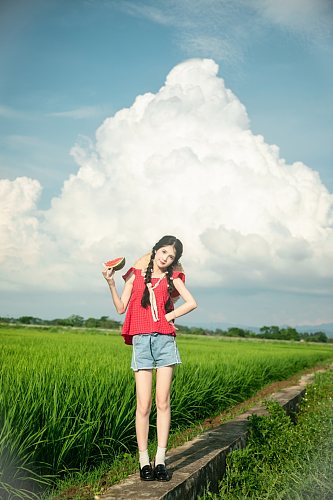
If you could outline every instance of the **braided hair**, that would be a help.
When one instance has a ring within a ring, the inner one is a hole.
[[[169,296],[167,301],[165,307],[166,312],[173,310],[172,293],[174,291],[174,287],[172,277],[173,273],[173,269],[178,262],[182,254],[183,250],[183,246],[180,240],[173,236],[168,235],[163,237],[154,245],[147,268],[145,276],[145,287],[141,301],[142,307],[146,308],[150,305],[149,290],[147,284],[151,283],[151,277],[153,270],[154,260],[157,250],[163,247],[171,245],[175,248],[175,258],[171,265],[167,268],[166,272],[166,276],[168,284],[168,288]]]

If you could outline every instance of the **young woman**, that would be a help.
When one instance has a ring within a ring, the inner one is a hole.
[[[174,366],[181,363],[175,340],[174,320],[196,308],[197,304],[185,285],[185,276],[179,261],[183,251],[183,245],[175,236],[164,236],[154,246],[151,253],[137,261],[124,275],[125,285],[121,297],[118,296],[113,276],[115,270],[106,268],[101,272],[108,283],[116,310],[120,315],[128,311],[121,331],[126,344],[133,344],[131,369],[135,372],[137,406],[136,411],[136,432],[139,451],[140,471],[140,479],[147,481],[167,481],[171,478],[165,466],[165,458],[171,418],[170,403],[170,391]],[[152,401],[152,380],[153,368],[156,368],[156,397],[158,446],[153,469],[151,466],[148,454],[149,419]],[[174,309],[174,301],[180,296],[184,300],[182,304]]]

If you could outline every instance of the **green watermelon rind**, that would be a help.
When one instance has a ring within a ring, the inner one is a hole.
[[[105,266],[109,268],[113,268],[114,270],[118,270],[122,269],[125,265],[125,257],[118,257],[120,258],[113,259],[104,263]]]

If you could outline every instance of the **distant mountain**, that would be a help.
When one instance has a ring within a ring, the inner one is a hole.
[[[333,323],[321,323],[323,324],[315,325],[308,325],[296,326],[295,329],[300,332],[305,332],[312,333],[320,331],[324,332],[329,337],[333,337]]]

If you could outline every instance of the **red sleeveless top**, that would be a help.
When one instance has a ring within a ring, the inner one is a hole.
[[[131,267],[123,276],[125,281],[129,279],[133,273],[135,276],[133,287],[126,314],[125,320],[122,329],[122,335],[126,344],[132,345],[132,336],[139,334],[149,334],[154,333],[167,334],[175,336],[175,327],[165,319],[165,305],[168,300],[169,296],[166,276],[161,280],[154,290],[156,301],[158,316],[158,320],[154,321],[150,305],[144,309],[141,304],[142,297],[145,287],[143,270]],[[171,279],[180,278],[185,283],[185,275],[181,272],[174,272]],[[179,297],[179,292],[175,289],[172,294],[172,298],[175,299]],[[151,278],[151,283],[153,287],[159,280],[159,278]]]

